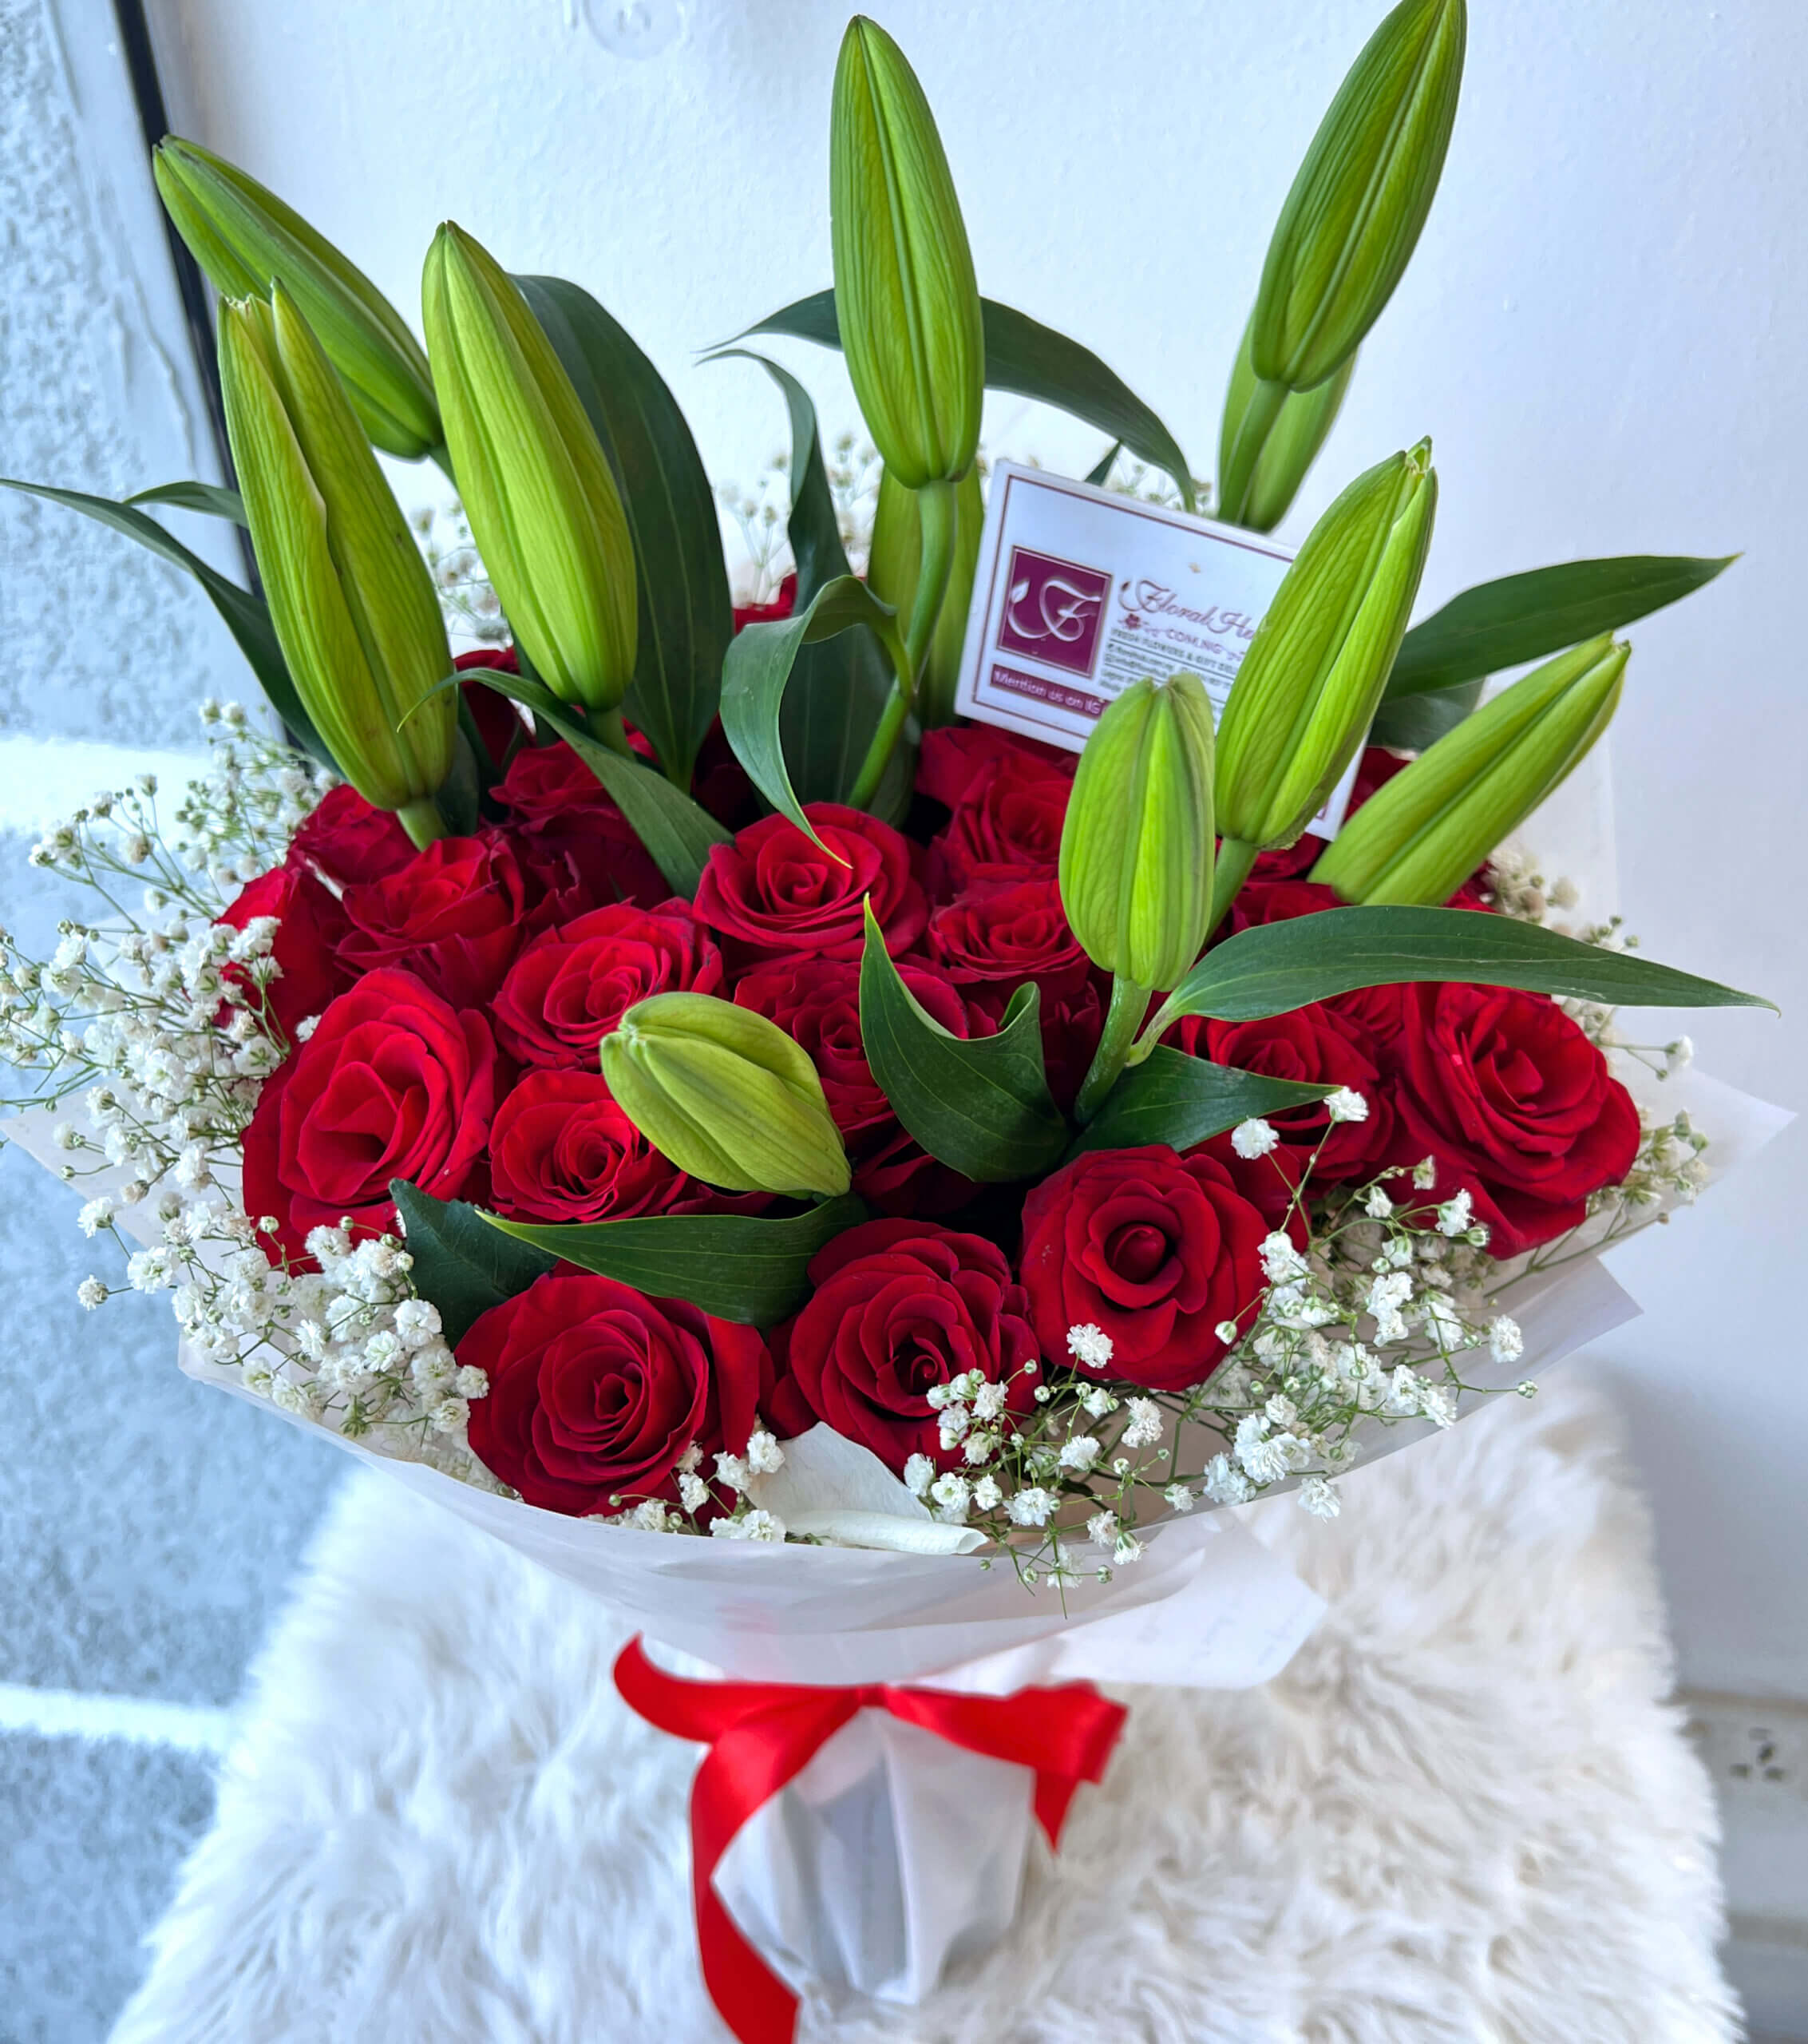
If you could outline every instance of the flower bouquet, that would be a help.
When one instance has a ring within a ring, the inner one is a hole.
[[[693,1805],[700,1938],[710,1992],[741,2038],[785,2037],[799,1992],[916,1998],[1010,1924],[1035,1821],[1053,1844],[1076,1785],[1100,1778],[1122,1715],[1085,1678],[1237,1686],[1282,1666],[1320,1607],[1223,1509],[1284,1487],[1329,1516],[1340,1472],[1528,1377],[1632,1310],[1598,1254],[1707,1178],[1683,1041],[1634,1052],[1613,1032],[1621,1006],[1748,1004],[1754,998],[1638,957],[1614,924],[1557,928],[1569,898],[1503,846],[1602,735],[1624,683],[1620,626],[1710,580],[1723,561],[1599,560],[1509,576],[1408,629],[1438,501],[1428,442],[1376,462],[1334,500],[1288,568],[1220,704],[1191,673],[1130,681],[1074,751],[953,715],[984,517],[978,434],[988,384],[1064,406],[1141,463],[1139,481],[1192,513],[1200,487],[1159,418],[1080,345],[979,294],[955,190],[922,89],[894,43],[859,19],[843,42],[831,121],[834,287],[750,329],[840,347],[883,468],[862,576],[853,572],[809,398],[787,370],[792,578],[775,600],[733,610],[714,499],[670,392],[620,325],[576,284],[510,274],[454,225],[436,236],[423,282],[425,345],[346,258],[249,176],[189,143],[164,141],[156,173],[173,223],[220,290],[220,378],[239,490],[172,484],[122,505],[40,488],[191,567],[235,632],[282,727],[210,703],[212,767],[166,814],[149,782],[96,801],[34,854],[100,897],[46,961],[6,951],[0,1048],[33,1081],[14,1137],[87,1194],[81,1225],[125,1247],[131,1285],[171,1292],[189,1372],[277,1407],[636,1616],[618,1680],[654,1721],[709,1745]],[[1430,205],[1454,117],[1464,46],[1462,0],[1402,0],[1357,58],[1286,200],[1226,399],[1216,517],[1265,533],[1299,489]],[[456,484],[508,643],[453,660],[433,581],[372,451],[438,462]],[[204,509],[247,525],[264,595],[235,589],[182,551],[144,507]],[[1763,1120],[1725,1093],[1707,1095],[1717,1165]],[[1349,818],[1331,835],[1323,805],[1354,769]],[[1483,704],[1485,676],[1534,667]]]

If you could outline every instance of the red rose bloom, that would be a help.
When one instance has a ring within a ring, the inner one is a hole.
[[[671,889],[633,830],[590,768],[570,746],[562,742],[522,747],[494,790],[494,800],[507,811],[524,852],[546,859],[566,860],[591,904],[623,899],[651,907],[667,898]]]
[[[1078,754],[981,723],[934,727],[924,734],[916,778],[916,790],[951,809],[959,806],[983,778],[1003,763],[1019,766],[1046,767],[1063,774],[1070,782],[1078,764]]]
[[[912,1453],[924,1453],[946,1468],[961,1464],[960,1448],[941,1449],[938,1416],[927,1393],[969,1369],[990,1381],[1010,1383],[1009,1410],[1024,1410],[1033,1393],[1033,1381],[1019,1373],[1038,1355],[1024,1294],[998,1248],[979,1237],[906,1218],[865,1222],[835,1238],[813,1258],[808,1272],[816,1292],[801,1312],[772,1337],[781,1377],[776,1411],[789,1432],[801,1432],[816,1419],[869,1448],[898,1472]]]
[[[406,968],[457,1008],[480,1005],[496,991],[521,943],[526,916],[540,896],[505,836],[487,829],[474,837],[438,839],[402,867],[378,880],[346,889],[342,904],[350,927],[340,947],[341,962],[357,973],[391,966]]]
[[[284,863],[291,867],[318,870],[342,887],[378,880],[413,861],[417,850],[394,813],[374,808],[348,783],[331,789],[295,832]]]
[[[528,1072],[496,1111],[490,1136],[492,1199],[497,1210],[509,1218],[556,1223],[587,1222],[674,1211],[708,1202],[709,1193],[655,1150],[616,1103],[599,1072],[537,1068]]]
[[[655,1301],[605,1276],[553,1272],[479,1317],[457,1346],[459,1364],[483,1369],[489,1380],[488,1395],[472,1404],[468,1438],[475,1455],[530,1504],[572,1515],[603,1515],[647,1497],[675,1499],[677,1464],[687,1447],[742,1452],[772,1380],[769,1357],[757,1331],[712,1317],[683,1301]]]
[[[1407,987],[1395,1095],[1399,1121],[1391,1160],[1407,1164],[1431,1155],[1438,1168],[1429,1198],[1448,1200],[1460,1186],[1472,1193],[1476,1218],[1490,1226],[1491,1254],[1509,1258],[1564,1233],[1583,1220],[1588,1194],[1626,1176],[1640,1140],[1638,1115],[1627,1090],[1612,1076],[1602,1053],[1553,1000],[1541,995],[1481,986],[1442,983]]]
[[[978,880],[1011,880],[1045,876],[1054,873],[1072,780],[1071,756],[1065,766],[1027,753],[1015,752],[999,755],[971,776],[946,826],[932,844],[929,857],[933,891],[945,897]]]
[[[1109,1376],[1159,1390],[1183,1390],[1208,1377],[1225,1352],[1216,1328],[1254,1308],[1264,1285],[1259,1248],[1269,1228],[1260,1211],[1235,1190],[1228,1170],[1208,1155],[1180,1157],[1165,1144],[1128,1150],[1088,1152],[1032,1189],[1025,1204],[1021,1271],[1043,1354],[1065,1361],[1069,1329],[1087,1323],[1099,1327],[1114,1343]]]
[[[271,953],[281,971],[265,988],[264,1003],[272,1020],[292,1044],[297,1026],[308,1017],[321,1014],[334,996],[350,984],[354,976],[334,955],[348,926],[340,903],[310,871],[284,866],[249,882],[217,920],[241,931],[254,919],[271,916],[280,919]],[[242,967],[227,966],[226,974],[251,992],[251,982]]]
[[[1333,909],[1343,905],[1331,887],[1303,879],[1259,880],[1252,877],[1236,896],[1230,912],[1229,929],[1232,934],[1246,929]]]
[[[718,822],[732,833],[752,825],[762,812],[757,790],[730,747],[718,717],[713,720],[698,751],[692,780],[692,798]]]
[[[520,710],[508,698],[473,678],[461,684],[461,694],[489,757],[492,769],[500,768],[512,743],[528,739],[527,727]],[[456,656],[453,666],[461,673],[485,670],[519,675],[519,660],[515,648],[512,646],[479,649]]]
[[[1038,981],[1046,992],[1077,992],[1089,976],[1090,963],[1066,922],[1056,880],[1049,877],[1007,883],[981,883],[930,917],[927,945],[931,956],[958,985],[1003,981],[1013,987],[1028,979]]]
[[[313,1034],[263,1087],[243,1140],[244,1205],[248,1214],[277,1219],[276,1235],[259,1237],[272,1260],[305,1258],[307,1232],[348,1215],[360,1229],[379,1233],[394,1221],[390,1182],[402,1177],[441,1200],[478,1190],[497,1087],[497,1055],[488,1024],[476,1012],[457,1012],[412,974],[398,970],[373,971],[328,1006]]]
[[[1365,1120],[1333,1123],[1322,1103],[1277,1111],[1264,1116],[1303,1169],[1323,1141],[1313,1173],[1315,1182],[1363,1176],[1386,1155],[1392,1132],[1391,1088],[1384,1084],[1377,1048],[1355,1020],[1323,1004],[1314,1004],[1281,1015],[1246,1022],[1208,1021],[1191,1031],[1181,1025],[1182,1044],[1216,1064],[1299,1083],[1346,1087],[1363,1095],[1370,1111]]]
[[[781,620],[790,616],[794,612],[798,579],[793,572],[782,578],[776,598],[767,603],[734,606],[732,613],[733,631],[737,636],[750,624]]]
[[[927,911],[922,891],[912,874],[910,844],[899,832],[869,814],[832,803],[806,804],[805,813],[831,857],[781,814],[772,814],[739,833],[731,844],[712,846],[694,900],[698,918],[755,955],[807,953],[858,958],[864,942],[863,905],[868,897],[892,953],[906,951],[921,933]]]
[[[602,1037],[614,1030],[625,1009],[653,994],[676,991],[720,993],[723,976],[721,955],[682,901],[672,900],[655,911],[618,903],[595,909],[539,935],[522,950],[492,1003],[491,1016],[504,1048],[523,1064],[594,1070]]]

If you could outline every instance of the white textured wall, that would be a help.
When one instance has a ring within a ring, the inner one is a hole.
[[[1808,1034],[1800,870],[1802,761],[1808,750],[1800,617],[1808,427],[1798,360],[1808,307],[1798,220],[1808,176],[1808,10],[1796,0],[1486,0],[1474,10],[1469,81],[1442,192],[1410,273],[1369,350],[1294,532],[1358,466],[1430,430],[1445,489],[1427,599],[1506,571],[1591,553],[1747,551],[1737,568],[1680,611],[1644,625],[1615,741],[1624,906],[1652,954],[1766,990],[1789,1010],[1783,1023],[1744,1014],[1694,1021],[1703,1059],[1723,1077],[1801,1105]],[[842,6],[821,0],[691,0],[686,39],[644,65],[611,57],[573,20],[575,0],[427,0],[245,6],[243,0],[156,0],[167,64],[201,136],[275,185],[413,309],[421,255],[437,220],[455,216],[512,266],[569,274],[602,296],[667,370],[717,477],[749,479],[780,438],[775,396],[750,368],[693,366],[691,351],[828,279],[825,116]],[[996,0],[985,7],[893,0],[880,11],[922,72],[961,188],[983,288],[1087,339],[1165,414],[1201,469],[1210,466],[1221,386],[1275,211],[1317,117],[1379,10],[1379,0]],[[1798,1353],[1806,1143],[1798,1132],[1683,1224],[1654,1234],[1628,1260],[1648,1315],[1607,1348],[1639,1418],[1640,1455],[1658,1502],[1687,1676],[1713,1686],[1808,1693],[1808,1624],[1798,1583],[1808,1537],[1808,1382]],[[988,424],[993,449],[1090,461],[1098,443],[1008,404]],[[804,351],[830,424],[853,422],[845,384]]]

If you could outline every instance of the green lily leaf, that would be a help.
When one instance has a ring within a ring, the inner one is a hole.
[[[537,680],[497,669],[475,667],[453,676],[446,686],[474,679],[532,710],[536,719],[560,733],[595,774],[676,893],[693,898],[711,846],[730,842],[730,835],[704,810],[647,764],[607,747],[588,732],[568,707]]]
[[[890,958],[868,902],[860,995],[862,1040],[871,1069],[904,1127],[932,1155],[976,1182],[999,1182],[1034,1176],[1050,1168],[1066,1147],[1070,1130],[1047,1087],[1039,1026],[1039,989],[1030,983],[1013,995],[997,1035],[966,1040],[953,1036],[931,1017],[910,992]]]
[[[529,275],[515,279],[577,391],[611,463],[633,540],[639,600],[635,674],[623,707],[650,739],[669,778],[679,788],[689,788],[697,752],[716,712],[722,660],[733,635],[732,610],[714,497],[684,416],[654,365],[615,319],[588,292],[564,279]]]
[[[200,514],[220,517],[248,529],[248,521],[238,491],[196,481],[179,481],[134,493],[121,501],[129,507],[164,505]]]
[[[455,1347],[481,1314],[520,1293],[554,1267],[556,1257],[497,1233],[474,1207],[461,1201],[444,1202],[425,1193],[406,1179],[391,1182],[390,1191],[403,1225],[416,1287],[440,1312],[445,1341]]]
[[[1468,589],[1406,632],[1387,686],[1389,698],[1446,689],[1552,654],[1644,616],[1706,585],[1739,557],[1628,557],[1574,561],[1510,576]]]
[[[1181,1151],[1248,1119],[1322,1099],[1335,1089],[1330,1086],[1296,1083],[1217,1064],[1159,1044],[1143,1063],[1122,1073],[1097,1115],[1075,1140],[1068,1153],[1070,1159],[1089,1150],[1129,1148],[1161,1143]]]
[[[1367,743],[1405,751],[1423,751],[1464,720],[1478,706],[1484,683],[1479,677],[1450,687],[1384,697],[1370,730]]]
[[[808,1263],[837,1234],[868,1218],[864,1202],[848,1194],[789,1218],[705,1214],[648,1217],[588,1224],[538,1225],[484,1215],[492,1232],[632,1286],[651,1297],[682,1298],[717,1317],[762,1327],[770,1325],[797,1309],[809,1295]]]
[[[982,299],[987,386],[1050,404],[1096,427],[1173,478],[1189,511],[1198,508],[1190,469],[1177,442],[1157,416],[1098,357],[1077,342],[1007,306]],[[747,334],[781,334],[835,348],[841,345],[832,287],[787,306],[746,331]]]
[[[1114,441],[1084,479],[1090,485],[1102,488],[1107,484],[1112,469],[1122,449],[1122,441]]]
[[[265,694],[283,723],[312,757],[337,771],[337,765],[305,711],[283,657],[264,600],[238,587],[171,536],[155,519],[130,505],[95,496],[0,477],[0,485],[73,509],[131,537],[153,553],[193,576],[206,593],[247,660]]]
[[[801,650],[863,624],[897,644],[893,612],[855,576],[842,576],[825,584],[787,619],[748,625],[734,640],[724,666],[721,715],[727,740],[755,785],[769,802],[819,844],[788,772],[781,719],[785,695]]]
[[[1455,981],[1519,988],[1616,1005],[1674,1007],[1774,1006],[1766,1000],[1625,953],[1611,951],[1497,914],[1437,908],[1347,907],[1244,930],[1208,953],[1168,997],[1145,1035],[1157,1039],[1173,1021],[1190,1014],[1239,1021],[1275,1016],[1355,988],[1417,981]]]

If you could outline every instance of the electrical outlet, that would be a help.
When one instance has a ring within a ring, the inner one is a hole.
[[[1687,1729],[1721,1796],[1728,1800],[1774,1805],[1808,1804],[1808,1705],[1697,1692],[1684,1692],[1679,1698],[1690,1713]]]

